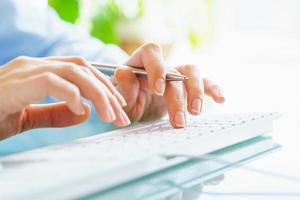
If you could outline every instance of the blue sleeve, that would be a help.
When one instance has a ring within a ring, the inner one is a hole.
[[[115,63],[120,63],[127,59],[127,55],[119,48],[113,45],[106,45],[99,41],[93,38],[88,33],[80,31],[77,27],[60,20],[55,11],[47,6],[47,0],[0,0],[0,66],[5,63],[18,56],[23,55],[34,57],[79,55],[93,61],[97,61]],[[115,126],[101,122],[93,108],[89,121],[79,125],[66,128],[50,129],[39,129],[28,131],[27,133],[18,135],[2,141],[0,141],[0,155],[15,153],[52,144],[60,143],[86,136],[108,131],[116,128]],[[51,102],[50,97],[46,101]]]
[[[90,60],[103,62],[118,63],[124,62],[127,56],[121,49],[113,45],[105,45],[100,41],[92,37],[86,32],[81,31],[80,29],[73,25],[62,21],[52,9],[47,6],[47,1],[41,0],[0,0],[0,65],[20,55],[33,56],[31,57],[80,55]]]

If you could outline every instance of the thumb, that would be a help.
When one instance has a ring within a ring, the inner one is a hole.
[[[59,103],[48,104],[38,105],[31,105],[25,109],[25,110],[22,114],[23,116],[21,117],[22,125],[21,132],[32,129],[36,128],[51,127],[65,127],[75,125],[83,122],[88,119],[90,112],[90,107],[86,104],[83,105],[85,112],[81,115],[77,115],[72,112],[68,107],[66,103],[63,102]]]

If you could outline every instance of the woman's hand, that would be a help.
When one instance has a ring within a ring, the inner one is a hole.
[[[82,97],[84,97],[92,102],[100,118],[106,122],[112,122],[116,125],[123,126],[130,124],[128,117],[121,107],[127,105],[123,98],[105,75],[95,69],[86,62],[83,58],[77,57],[58,57],[40,58],[18,57],[0,68],[0,140],[16,134],[33,128],[42,127],[61,127],[68,126],[80,123],[84,121],[88,118],[90,112],[89,107],[82,102]],[[48,96],[52,96],[64,102],[53,104],[34,105],[33,103],[40,101]]]
[[[184,127],[186,124],[186,110],[193,115],[199,115],[201,112],[203,99],[205,94],[213,98],[216,103],[223,103],[225,99],[219,87],[207,79],[203,78],[201,73],[198,67],[193,65],[182,65],[172,69],[188,77],[189,79],[183,82],[177,81],[165,81],[166,72],[171,69],[167,69],[164,63],[161,49],[157,44],[149,43],[137,49],[125,64],[129,66],[144,67],[148,74],[148,80],[144,79],[138,79],[128,68],[121,68],[116,71],[115,78],[121,93],[127,102],[127,106],[124,109],[130,118],[135,121],[142,120],[146,120],[159,117],[165,114],[167,110],[171,124],[176,128]]]

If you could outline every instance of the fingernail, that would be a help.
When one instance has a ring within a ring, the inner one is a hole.
[[[201,109],[201,100],[197,98],[198,99],[194,99],[192,102],[192,111],[198,114],[200,113]]]
[[[175,121],[175,125],[178,127],[185,127],[185,116],[183,112],[179,111],[180,112],[176,112],[174,120]]]
[[[164,94],[165,86],[165,81],[162,79],[157,79],[155,83],[155,93],[158,95],[162,96]]]
[[[128,117],[126,113],[122,110],[121,112],[122,118],[122,122],[123,120],[124,125],[130,125],[131,123],[131,122]]]
[[[121,98],[121,106],[123,107],[127,106],[127,103],[125,99],[121,96],[120,100]]]
[[[108,107],[110,108],[106,109],[106,117],[109,122],[110,120],[110,122],[115,120],[116,118],[116,116],[112,108],[113,107]]]
[[[114,95],[118,98],[120,105],[121,103],[121,107],[127,106],[126,100],[124,98],[120,93],[118,93]]]

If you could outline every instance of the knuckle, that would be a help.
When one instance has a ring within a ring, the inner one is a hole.
[[[47,72],[43,73],[40,77],[40,79],[42,82],[43,83],[46,85],[51,85],[55,80],[55,75],[53,73],[49,72]]]
[[[70,98],[74,100],[79,100],[81,96],[80,91],[77,87],[73,87],[71,90],[70,94]]]
[[[100,85],[99,83],[98,88],[94,94],[95,95],[95,99],[101,99],[103,101],[109,101],[110,95],[109,91],[106,87],[101,84]]]
[[[161,49],[160,45],[157,45],[159,44],[152,42],[148,42],[150,43],[145,43],[147,44],[143,45],[143,48],[142,46],[143,50],[147,51],[151,50],[160,51]]]
[[[94,98],[98,100],[96,101],[100,101],[104,103],[108,103],[109,102],[107,97],[103,92],[99,91],[94,93]]]
[[[19,56],[13,60],[15,61],[13,62],[21,63],[25,63],[29,61],[31,59],[29,57],[25,56]]]
[[[87,65],[87,60],[84,58],[80,56],[77,56],[73,57],[74,62],[76,63],[80,63],[82,65]]]
[[[73,74],[78,74],[79,72],[79,71],[78,67],[74,64],[70,63],[71,64],[67,64],[63,66],[63,70],[68,73]]]
[[[184,101],[183,101],[182,97],[178,96],[174,96],[173,99],[174,104],[175,108],[180,109],[182,109],[184,105]]]
[[[186,64],[182,66],[181,69],[182,70],[186,73],[199,72],[199,67],[197,65],[193,64]]]
[[[85,67],[80,68],[84,71],[83,72],[87,73],[87,74],[91,75],[92,73],[90,69],[86,67]]]
[[[198,67],[194,64],[186,64],[185,67],[187,70],[192,71],[197,69]]]

